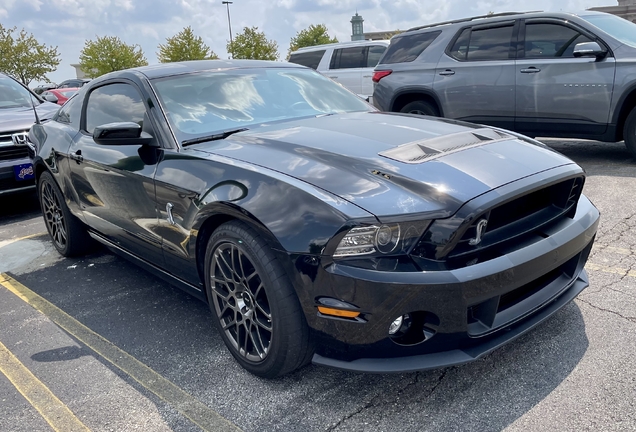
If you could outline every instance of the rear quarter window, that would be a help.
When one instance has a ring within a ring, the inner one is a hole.
[[[318,51],[313,51],[297,53],[292,53],[289,59],[289,62],[305,66],[313,69],[317,69],[320,62],[326,50],[316,50]]]
[[[399,36],[393,38],[384,56],[380,61],[379,64],[390,64],[406,62],[411,62],[421,55],[424,51],[441,33],[441,31],[436,31],[434,32],[418,33],[418,34]]]

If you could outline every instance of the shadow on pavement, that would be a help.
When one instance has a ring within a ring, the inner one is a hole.
[[[41,213],[39,202],[36,192],[27,192],[29,193],[24,193],[5,195],[0,195],[0,224],[6,224],[23,221],[40,215]]]
[[[364,375],[310,366],[278,380],[267,381],[254,377],[239,367],[228,352],[213,326],[207,305],[111,254],[95,254],[81,259],[65,259],[50,267],[13,277],[76,319],[153,369],[246,431],[277,430],[291,431],[346,430],[463,430],[498,431],[509,425],[544,399],[567,378],[586,352],[588,345],[583,318],[578,306],[571,304],[533,331],[481,360],[467,365],[440,370],[399,375]],[[37,361],[62,361],[87,354],[87,347],[80,349],[38,353],[32,357]],[[162,413],[168,411],[157,398],[151,397]],[[167,423],[177,427],[173,415],[165,414]]]

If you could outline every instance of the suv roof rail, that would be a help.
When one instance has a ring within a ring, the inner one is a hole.
[[[442,22],[420,26],[409,29],[405,32],[412,31],[444,25],[460,23],[467,22],[478,19],[498,17],[505,16],[509,16],[530,13],[543,12],[541,11],[530,11],[526,12],[506,12],[484,15],[470,17],[461,19]]]

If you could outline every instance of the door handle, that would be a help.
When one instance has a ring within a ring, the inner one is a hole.
[[[77,150],[75,153],[71,153],[69,156],[71,159],[75,160],[78,164],[83,161],[83,158],[81,150]]]
[[[520,70],[521,73],[537,73],[541,71],[541,69],[534,67],[528,67],[530,68],[525,68]]]
[[[439,75],[444,76],[451,76],[455,74],[455,71],[448,69],[447,70],[440,72]]]

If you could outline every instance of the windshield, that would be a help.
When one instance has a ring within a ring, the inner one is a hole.
[[[0,76],[0,109],[32,107],[32,103],[35,103],[36,98],[33,97],[34,102],[31,101],[31,95],[29,91],[12,79],[4,76]]]
[[[604,14],[600,14],[596,15],[592,15],[582,16],[580,17],[613,37],[619,41],[629,46],[636,47],[636,24],[623,18],[618,17],[614,15]]]
[[[182,141],[237,128],[248,128],[253,125],[276,121],[329,114],[374,110],[370,105],[332,81],[311,70],[291,68],[258,68],[256,69],[239,69],[202,72],[157,79],[152,82],[178,139]]]

